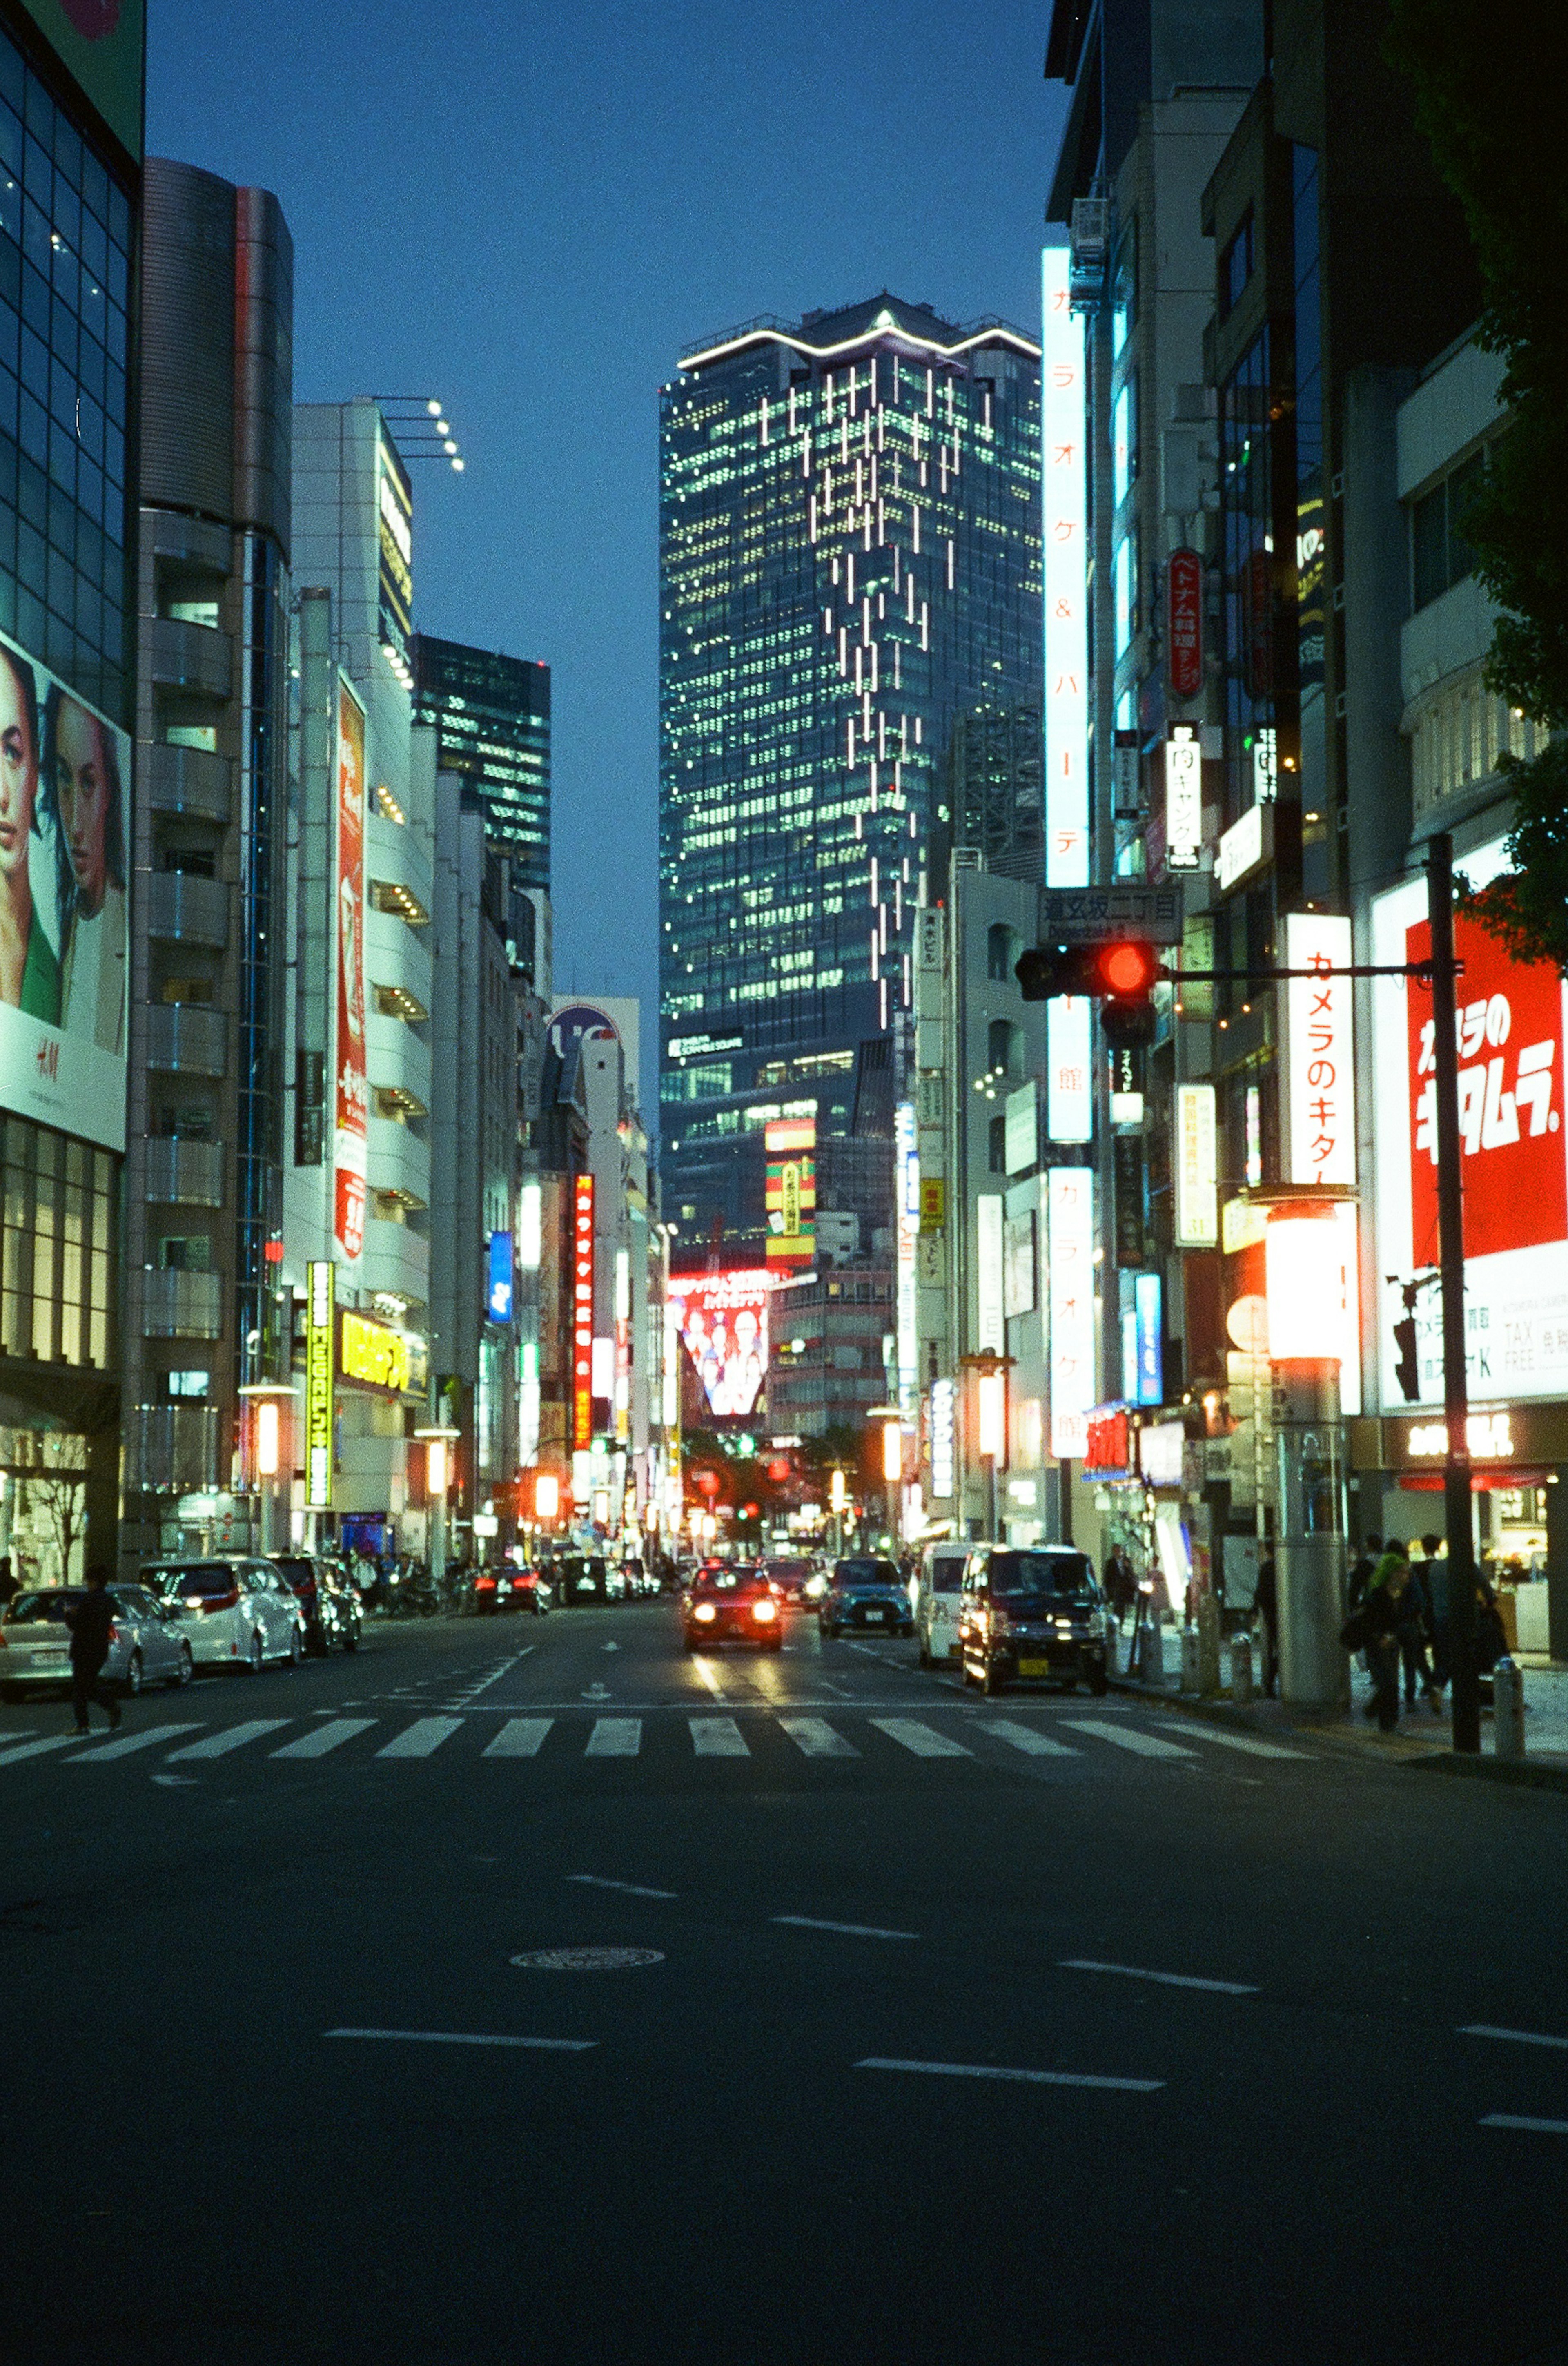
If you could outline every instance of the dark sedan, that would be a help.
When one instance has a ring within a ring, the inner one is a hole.
[[[997,1545],[976,1547],[965,1568],[958,1619],[958,1641],[964,1682],[978,1684],[989,1696],[1014,1680],[1046,1679],[1072,1688],[1082,1680],[1092,1693],[1104,1695],[1108,1684],[1104,1599],[1086,1555],[1069,1547],[1020,1549]]]
[[[709,1649],[726,1641],[745,1641],[765,1650],[778,1651],[782,1645],[782,1606],[778,1592],[759,1567],[744,1564],[715,1564],[700,1571],[681,1596],[680,1610],[684,1648],[688,1652]]]
[[[854,1556],[837,1560],[828,1590],[820,1602],[818,1611],[821,1633],[834,1639],[846,1629],[913,1634],[913,1629],[912,1606],[908,1588],[891,1559]]]

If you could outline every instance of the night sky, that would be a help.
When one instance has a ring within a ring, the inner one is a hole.
[[[468,469],[416,469],[415,621],[432,633],[549,661],[554,672],[555,980],[559,990],[640,995],[645,1045],[656,1037],[656,389],[692,342],[764,311],[791,317],[889,288],[961,321],[997,312],[1036,332],[1042,210],[1061,96],[1041,79],[1047,7],[977,0],[957,8],[935,0],[570,0],[552,6],[465,0],[447,9],[386,0],[350,9],[316,0],[151,0],[148,148],[276,192],[296,241],[296,394],[304,400],[428,390],[447,405]]]

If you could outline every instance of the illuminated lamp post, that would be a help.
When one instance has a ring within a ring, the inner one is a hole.
[[[289,1487],[284,1455],[284,1405],[297,1397],[299,1391],[287,1382],[265,1382],[242,1385],[239,1395],[249,1403],[251,1462],[259,1498],[260,1516],[257,1549],[263,1556],[287,1549],[288,1538],[279,1534],[277,1515],[280,1501],[286,1503]],[[281,1473],[286,1482],[281,1490],[277,1483]]]
[[[1261,1196],[1270,1207],[1264,1242],[1270,1357],[1275,1390],[1278,1510],[1276,1538],[1277,1612],[1282,1698],[1298,1707],[1343,1710],[1350,1706],[1350,1663],[1338,1638],[1345,1617],[1345,1473],[1339,1409],[1339,1369],[1347,1308],[1357,1303],[1357,1277],[1346,1256],[1347,1234],[1338,1221],[1338,1209],[1353,1193],[1313,1187],[1280,1187]]]
[[[997,1351],[986,1350],[961,1358],[961,1367],[975,1373],[976,1444],[987,1471],[987,1539],[1001,1540],[999,1501],[999,1470],[1007,1455],[1008,1408],[1007,1372],[1014,1359]]]
[[[450,1472],[450,1448],[461,1433],[450,1425],[431,1425],[415,1430],[415,1439],[426,1443],[427,1553],[432,1583],[439,1587],[445,1574],[447,1541],[447,1493]]]
[[[842,1555],[844,1549],[843,1523],[846,1499],[846,1475],[842,1468],[834,1468],[830,1477],[830,1503],[834,1524],[834,1548],[835,1558]]]

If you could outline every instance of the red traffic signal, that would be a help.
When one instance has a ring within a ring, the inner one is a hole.
[[[1153,947],[1140,941],[1124,941],[1097,950],[1097,966],[1104,992],[1118,997],[1148,996],[1158,977],[1159,966]]]
[[[1160,973],[1156,949],[1144,940],[1114,939],[1095,943],[1064,947],[1034,947],[1024,952],[1014,967],[1025,1000],[1084,996],[1099,1000],[1106,1043],[1121,1048],[1133,1048],[1152,1042],[1155,1014],[1149,994]]]

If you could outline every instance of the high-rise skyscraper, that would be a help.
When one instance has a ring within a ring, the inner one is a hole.
[[[940,783],[954,722],[970,709],[1038,698],[1042,668],[1038,346],[997,321],[964,330],[886,294],[840,311],[753,324],[688,355],[661,398],[661,1112],[665,1211],[684,1231],[756,1246],[764,1228],[767,1124],[815,1118],[820,1205],[853,1209],[867,1137],[890,1137],[895,1036],[910,1009],[913,912],[942,870],[952,819]]]
[[[547,979],[540,921],[550,887],[551,677],[548,666],[417,633],[412,643],[416,722],[431,726],[437,733],[437,769],[458,775],[476,792],[484,806],[487,839],[508,860],[510,929],[515,955],[531,974]]]

